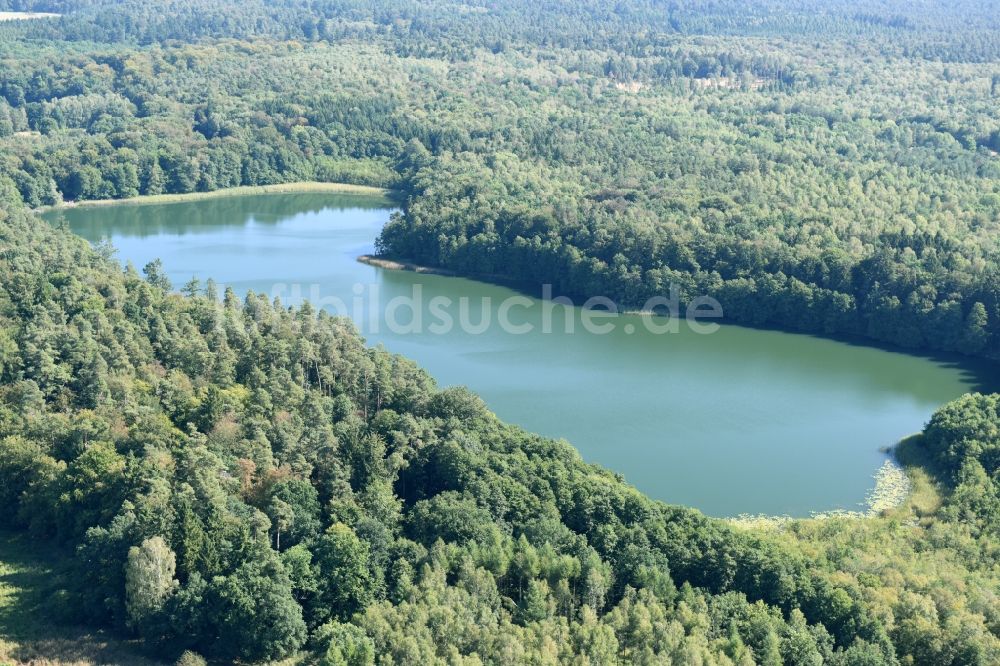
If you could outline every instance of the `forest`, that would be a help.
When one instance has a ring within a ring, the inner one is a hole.
[[[15,22],[0,29],[4,67],[0,74],[0,191],[36,207],[66,201],[207,190],[299,180],[340,181],[397,188],[407,196],[406,212],[381,237],[381,250],[397,258],[469,273],[499,275],[576,296],[606,295],[628,309],[677,285],[686,299],[706,293],[720,300],[730,321],[995,359],[1000,355],[998,246],[1000,121],[994,112],[1000,85],[994,48],[996,16],[960,4],[938,15],[871,17],[848,2],[819,21],[794,4],[770,12],[749,35],[732,25],[769,5],[738,6],[680,19],[643,5],[610,15],[597,4],[508,3],[465,21],[437,4],[324,3],[312,14],[295,2],[241,5],[237,20],[218,2],[172,2],[162,6],[97,2],[57,20]],[[970,23],[979,27],[954,43],[943,27]],[[60,12],[60,3],[34,3],[33,8]]]
[[[225,0],[39,2],[0,0],[0,10],[54,12],[58,18],[0,23],[0,464],[1,526],[57,558],[40,611],[57,623],[91,625],[137,642],[140,654],[170,663],[463,664],[996,664],[1000,653],[1000,396],[971,394],[945,406],[897,452],[915,486],[908,501],[878,517],[737,523],[649,500],[617,475],[584,462],[571,447],[503,423],[465,388],[442,389],[413,362],[366,344],[349,321],[204,284],[170,285],[160,264],[122,270],[113,252],[43,223],[31,209],[71,202],[311,180],[390,187],[406,202],[377,242],[385,255],[472,274],[491,274],[635,305],[677,283],[686,297],[713,294],[732,321],[989,359],[1000,358],[1000,118],[1000,15],[978,2],[935,7],[896,2],[787,0],[754,3],[446,2],[331,0],[232,3]]]

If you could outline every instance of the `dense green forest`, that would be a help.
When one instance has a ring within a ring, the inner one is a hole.
[[[5,524],[65,554],[65,571],[52,580],[47,611],[62,621],[98,623],[142,636],[151,651],[170,657],[185,647],[217,659],[268,660],[300,652],[325,664],[367,664],[378,654],[392,663],[613,663],[993,663],[1000,654],[997,555],[1000,403],[996,397],[970,396],[944,408],[930,423],[921,445],[947,493],[940,507],[905,507],[882,519],[800,522],[776,531],[748,529],[648,500],[612,474],[585,464],[570,447],[502,424],[465,389],[436,390],[432,379],[405,359],[365,346],[350,323],[309,309],[289,310],[255,295],[213,294],[214,286],[191,284],[172,294],[157,264],[122,272],[111,257],[14,209],[0,221],[0,380],[0,464]]]
[[[899,4],[822,3],[829,10],[817,16],[808,3],[717,4],[710,11],[636,3],[612,11],[602,3],[465,5],[456,13],[448,3],[248,3],[235,12],[222,1],[157,4],[91,2],[60,19],[16,22],[0,29],[0,139],[4,148],[0,191],[36,206],[69,200],[194,191],[307,179],[391,186],[409,195],[405,214],[383,233],[381,249],[400,258],[470,273],[502,275],[576,296],[604,295],[632,308],[678,284],[685,298],[711,293],[733,321],[996,358],[1000,355],[1000,306],[997,221],[1000,216],[1000,122],[994,110],[1000,95],[997,13],[973,3],[916,11]],[[34,3],[34,8],[65,12],[60,3]]]
[[[972,664],[1000,663],[1000,399],[972,394],[944,407],[900,452],[917,488],[907,503],[876,518],[736,524],[648,500],[615,475],[584,463],[570,447],[502,423],[468,390],[437,389],[428,375],[403,358],[366,346],[348,321],[198,284],[169,285],[159,264],[122,271],[113,254],[42,222],[28,209],[72,201],[312,180],[378,185],[399,190],[406,204],[378,241],[386,254],[469,273],[487,273],[636,305],[676,283],[686,296],[713,293],[734,321],[1000,358],[1000,117],[1000,16],[990,4],[775,0],[747,3],[342,1],[0,2],[0,9],[52,11],[64,17],[0,24],[0,465],[3,527],[57,554],[44,612],[60,623],[89,623],[141,638],[143,651],[167,659],[259,662],[289,658],[307,663]]]

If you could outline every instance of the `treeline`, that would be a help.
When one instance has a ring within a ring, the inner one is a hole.
[[[858,0],[773,0],[751,3],[728,0],[707,5],[635,1],[614,6],[595,0],[567,3],[514,1],[499,3],[476,0],[464,3],[459,11],[447,2],[404,2],[384,0],[292,0],[243,2],[238,13],[230,12],[226,0],[171,0],[154,6],[134,0],[5,0],[0,6],[17,11],[43,11],[61,14],[61,18],[8,27],[18,35],[34,38],[149,44],[169,40],[273,38],[323,42],[387,36],[401,55],[430,55],[466,58],[476,48],[499,50],[537,44],[556,49],[606,49],[633,55],[662,45],[677,35],[717,35],[808,40],[837,38],[872,45],[882,54],[954,62],[992,62],[1000,55],[996,16],[989,6],[967,0],[937,6],[913,4],[897,0],[875,3]]]
[[[0,224],[0,469],[6,529],[22,530],[64,555],[65,574],[53,580],[47,612],[65,621],[98,623],[142,636],[149,651],[170,657],[185,649],[223,660],[275,660],[304,650],[320,663],[372,664],[376,654],[395,663],[582,661],[590,663],[789,663],[896,664],[919,650],[955,655],[952,663],[990,663],[1000,652],[1000,644],[974,600],[953,599],[949,620],[924,624],[920,637],[903,630],[914,600],[930,599],[897,582],[902,597],[890,622],[870,596],[887,590],[878,579],[830,569],[777,535],[755,534],[687,510],[650,501],[609,473],[584,463],[570,447],[502,424],[466,389],[438,390],[424,372],[400,357],[365,347],[350,323],[309,309],[287,309],[251,293],[245,299],[193,282],[173,293],[158,264],[123,271],[70,233],[49,228],[28,214],[7,210]],[[994,466],[996,411],[959,403],[956,408],[994,425],[977,426],[986,444],[954,456]],[[962,561],[972,579],[988,575],[974,553],[986,553],[997,534],[988,522]],[[947,409],[933,423],[927,437],[969,439],[949,425]],[[968,526],[942,515],[940,528],[968,534]],[[958,509],[988,519],[975,504],[959,503]]]

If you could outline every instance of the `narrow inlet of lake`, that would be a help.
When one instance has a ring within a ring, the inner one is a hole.
[[[612,469],[650,496],[722,516],[750,513],[801,515],[835,509],[859,510],[886,455],[881,450],[920,428],[939,405],[987,382],[976,365],[930,359],[806,336],[726,325],[711,335],[695,334],[682,322],[677,333],[654,333],[638,314],[595,320],[596,325],[612,324],[610,333],[593,333],[581,326],[580,310],[544,305],[506,288],[458,278],[381,269],[357,262],[358,256],[372,251],[374,240],[391,213],[390,203],[369,198],[323,194],[268,194],[175,203],[72,208],[46,213],[50,221],[64,220],[77,233],[92,241],[111,240],[121,260],[140,267],[159,257],[176,288],[195,276],[229,286],[241,294],[249,290],[278,296],[288,305],[305,298],[355,318],[366,339],[417,361],[443,386],[463,384],[478,392],[501,418],[543,435],[569,440],[586,460]],[[452,317],[447,331],[441,314]],[[568,332],[567,316],[576,323]]]

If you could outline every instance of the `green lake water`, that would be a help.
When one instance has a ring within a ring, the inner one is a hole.
[[[75,232],[92,241],[111,240],[121,259],[140,267],[159,257],[176,288],[195,276],[235,288],[279,295],[288,305],[307,297],[354,318],[368,341],[416,360],[443,385],[465,384],[482,396],[499,417],[544,435],[568,439],[587,460],[611,469],[652,497],[699,508],[710,515],[753,513],[808,515],[812,510],[859,509],[889,446],[921,427],[937,406],[967,391],[994,385],[983,369],[953,361],[932,359],[806,336],[725,325],[711,335],[695,334],[682,322],[677,333],[651,333],[639,315],[623,315],[593,322],[615,329],[605,335],[585,330],[580,310],[528,301],[510,289],[463,279],[380,269],[357,262],[355,257],[373,250],[373,241],[391,213],[390,203],[369,198],[324,194],[270,194],[174,203],[67,209],[46,214],[51,221],[65,220]],[[417,319],[401,297],[412,299],[417,286],[423,306]],[[506,330],[497,322],[506,301],[505,313],[516,330]],[[443,311],[456,323],[444,332]],[[574,321],[574,332],[566,332],[567,315]],[[392,327],[385,311],[391,310],[398,326]]]

